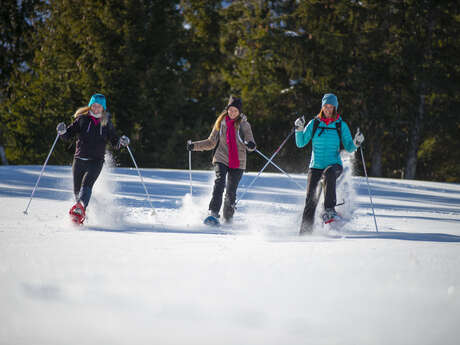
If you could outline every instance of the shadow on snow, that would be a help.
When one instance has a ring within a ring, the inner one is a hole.
[[[460,242],[460,236],[440,233],[424,233],[402,232],[381,232],[355,231],[346,231],[342,233],[329,234],[326,236],[333,238],[363,239],[388,239],[408,241],[435,242],[450,242],[455,243]]]

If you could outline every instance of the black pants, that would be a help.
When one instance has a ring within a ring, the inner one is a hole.
[[[223,214],[225,220],[233,218],[235,199],[236,201],[236,191],[243,174],[244,169],[233,169],[221,163],[216,163],[214,167],[215,168],[216,178],[214,184],[213,194],[209,206],[209,210],[214,213],[219,213],[222,203],[222,198],[224,190],[226,190]]]
[[[83,160],[75,158],[73,162],[73,168],[72,166],[73,175],[74,191],[76,202],[80,201],[86,209],[88,204],[91,197],[92,191],[93,186],[99,175],[102,169],[104,161],[102,160]]]
[[[305,206],[303,213],[300,233],[311,233],[313,229],[314,217],[316,208],[320,194],[318,191],[318,184],[322,177],[324,179],[323,183],[324,191],[324,208],[326,209],[335,207],[336,203],[336,181],[344,169],[340,164],[335,164],[323,169],[318,169],[310,168],[307,177],[307,190]]]

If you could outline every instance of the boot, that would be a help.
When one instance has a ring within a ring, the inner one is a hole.
[[[337,215],[337,213],[334,208],[328,208],[327,207],[321,216],[323,220],[326,224],[331,222],[334,221],[334,220]]]
[[[235,207],[234,209],[234,204],[231,204],[227,199],[224,203],[223,213],[223,217],[226,223],[231,223],[233,218]]]
[[[211,210],[208,211],[209,216],[211,216],[217,219],[221,218],[220,217],[219,213]]]
[[[300,227],[299,235],[307,235],[312,234],[313,230],[313,224],[312,224],[308,222],[303,222]]]

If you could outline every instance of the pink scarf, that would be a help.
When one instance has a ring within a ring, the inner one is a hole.
[[[231,117],[227,116],[225,117],[227,127],[226,140],[228,148],[229,158],[229,168],[234,168],[232,169],[238,168],[240,167],[240,163],[238,155],[238,149],[236,139],[235,122],[236,121],[229,118]]]
[[[328,125],[333,122],[339,119],[340,115],[341,114],[337,114],[337,116],[334,120],[334,118],[330,118],[322,117],[319,119],[326,124],[327,125]]]
[[[100,118],[95,118],[94,116],[90,115],[90,118],[95,125],[97,126],[100,122]]]

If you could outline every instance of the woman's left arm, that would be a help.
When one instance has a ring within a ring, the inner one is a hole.
[[[119,137],[116,132],[114,127],[111,121],[110,120],[107,124],[108,138],[112,147],[116,148],[117,150],[119,147]]]
[[[241,128],[243,132],[245,142],[248,143],[252,142],[255,145],[247,145],[247,150],[252,152],[253,151],[256,149],[256,142],[255,142],[251,127],[251,126],[247,120],[243,120],[241,123]],[[250,146],[251,148],[248,147]]]
[[[342,121],[342,141],[345,149],[349,152],[354,152],[357,148],[354,143],[353,140],[350,130],[348,126],[345,122]]]

